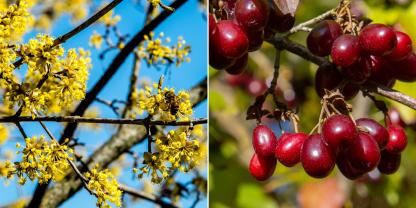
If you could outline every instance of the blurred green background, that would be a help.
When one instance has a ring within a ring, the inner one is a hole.
[[[249,66],[246,75],[257,81],[257,85],[241,87],[232,86],[232,78],[225,73],[210,68],[210,86],[209,99],[210,121],[209,133],[210,139],[210,162],[209,167],[210,207],[217,208],[236,207],[249,208],[260,207],[264,208],[273,207],[364,207],[416,207],[416,178],[414,174],[416,170],[416,146],[414,138],[415,132],[410,127],[406,130],[408,134],[409,144],[402,156],[402,163],[399,171],[392,175],[382,176],[373,171],[369,176],[353,181],[345,179],[336,168],[330,176],[322,180],[313,179],[306,175],[299,164],[291,169],[278,164],[274,176],[265,182],[258,182],[251,177],[248,171],[248,163],[253,152],[251,144],[251,132],[256,124],[255,120],[245,121],[247,107],[253,103],[258,87],[268,82],[273,73],[274,47],[264,42],[262,50],[250,54]],[[321,105],[313,87],[313,79],[317,66],[287,52],[282,52],[280,75],[278,82],[280,98],[291,105],[297,106],[300,123],[301,131],[309,132],[317,122]],[[416,2],[403,0],[367,0],[365,1],[354,1],[354,10],[360,11],[374,22],[388,24],[408,33],[416,43]],[[301,0],[296,16],[296,24],[310,19],[336,6],[339,1],[317,0]],[[353,113],[356,118],[363,117],[370,117],[382,123],[383,116],[368,99],[361,96],[357,97],[349,102],[355,106]],[[388,105],[398,109],[404,121],[411,126],[416,122],[416,112],[402,105],[388,101]],[[416,83],[404,83],[396,82],[394,88],[412,96],[416,97]],[[307,33],[300,32],[290,38],[304,45]],[[271,120],[262,121],[273,128],[278,136],[279,125]],[[266,108],[273,109],[272,102],[266,102]]]

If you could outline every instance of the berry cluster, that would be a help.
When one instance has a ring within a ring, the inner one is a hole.
[[[326,65],[319,67],[315,79],[315,85],[317,93],[322,97],[325,93],[325,89],[332,90],[339,87],[345,98],[349,99],[355,96],[358,92],[361,84],[368,82],[373,82],[391,88],[397,80],[408,82],[416,81],[416,54],[412,52],[412,39],[405,33],[397,31],[390,27],[382,24],[370,24],[361,29],[359,35],[347,34],[343,34],[343,28],[335,20],[324,20],[316,25],[309,34],[307,38],[307,48],[314,54],[318,56],[331,56],[333,65]]]
[[[220,0],[214,13],[209,13],[209,37],[210,41],[209,50],[209,64],[214,68],[220,70],[225,70],[230,74],[241,74],[245,69],[248,62],[248,52],[259,50],[266,36],[271,36],[278,32],[284,32],[293,27],[294,21],[294,17],[290,14],[283,14],[275,5],[269,5],[268,0]]]
[[[401,157],[401,153],[405,148],[407,144],[407,138],[404,130],[398,123],[388,122],[387,129],[373,119],[363,118],[353,121],[350,117],[343,114],[333,114],[324,120],[318,133],[308,135],[304,133],[283,133],[278,140],[271,129],[264,125],[258,125],[253,132],[253,145],[255,153],[250,161],[249,170],[252,176],[261,181],[269,178],[274,172],[278,159],[284,166],[291,167],[300,162],[308,175],[317,178],[322,178],[328,176],[332,171],[336,163],[341,173],[347,178],[353,180],[376,168],[383,174],[391,174],[397,171],[400,165]]]

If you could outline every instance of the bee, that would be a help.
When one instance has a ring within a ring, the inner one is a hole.
[[[179,111],[180,99],[176,96],[174,92],[168,91],[164,93],[165,99],[165,103],[168,107],[167,106],[167,110],[168,108],[171,115],[176,115],[178,112]]]

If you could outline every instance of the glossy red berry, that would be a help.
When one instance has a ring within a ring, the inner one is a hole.
[[[304,142],[307,138],[309,136],[304,133],[286,133],[282,134],[277,143],[276,149],[275,151],[275,155],[279,161],[279,162],[288,167],[291,167],[295,165],[300,162],[300,154],[302,146]]]
[[[215,33],[216,29],[216,21],[214,15],[210,13],[209,16],[209,37],[211,38],[214,33]]]
[[[403,151],[406,148],[407,144],[407,137],[405,131],[402,127],[398,126],[390,126],[387,128],[389,135],[389,139],[386,146],[385,150],[389,152],[390,153],[399,153]]]
[[[369,57],[371,64],[371,75],[368,79],[373,82],[390,88],[394,85],[395,81],[395,79],[393,75],[392,77],[393,68],[395,68],[390,61],[385,60],[385,58],[378,56],[369,56]]]
[[[347,84],[342,88],[341,92],[344,97],[345,100],[349,100],[356,96],[358,94],[360,87],[359,89],[359,85],[353,84],[355,83],[347,82]]]
[[[274,153],[276,148],[277,143],[277,139],[275,135],[272,130],[268,127],[264,125],[257,125],[253,131],[253,137],[252,141],[254,149],[256,153],[257,154],[262,157],[274,157]]]
[[[397,43],[396,34],[392,28],[382,24],[371,24],[364,27],[360,33],[359,38],[360,45],[363,51],[369,55],[385,56],[391,53],[395,48]]]
[[[395,64],[393,76],[394,76],[401,81],[408,82],[412,82],[416,81],[416,54],[414,53],[412,53],[409,55],[404,59],[398,62],[393,63]]]
[[[387,151],[382,151],[381,154],[381,158],[377,168],[378,168],[379,171],[384,174],[392,174],[394,173],[399,169],[401,161],[401,154],[399,153],[390,153]]]
[[[366,173],[366,171],[359,169],[356,168],[351,164],[350,157],[347,153],[348,152],[342,152],[338,155],[337,160],[337,162],[336,163],[338,168],[343,175],[347,178],[351,180],[354,180],[360,177],[364,174]]]
[[[351,160],[351,163],[355,168],[366,171],[369,171],[375,168],[378,164],[380,160],[380,151],[377,143],[371,135],[364,132],[360,132],[355,140],[350,145],[348,150],[348,154]]]
[[[333,115],[326,119],[323,124],[321,130],[323,139],[334,151],[336,154],[340,149],[340,145],[346,145],[350,144],[355,140],[357,136],[357,132],[356,127],[354,123],[351,118],[345,115],[337,114],[338,115]]]
[[[218,54],[228,58],[238,58],[242,56],[247,53],[248,48],[249,44],[248,39],[244,31],[236,24],[230,20],[222,20],[217,23],[217,30],[212,38],[212,42],[215,46],[217,48]]]
[[[250,52],[255,51],[261,48],[262,44],[264,40],[264,31],[262,30],[258,31],[250,32],[246,32],[246,34],[249,40],[249,46],[248,51]]]
[[[305,140],[301,150],[301,162],[304,169],[307,174],[313,177],[317,178],[321,178],[325,177],[329,175],[333,169],[335,164],[335,156],[330,147],[326,145],[321,136],[322,135],[316,134],[311,135]]]
[[[342,74],[350,81],[357,84],[361,84],[363,83],[370,77],[371,73],[371,60],[367,57],[359,57],[357,61],[353,64],[347,67],[342,68]]]
[[[258,181],[262,181],[266,180],[272,176],[275,170],[277,161],[276,158],[272,157],[266,158],[261,157],[256,154],[254,154],[250,160],[249,169],[250,174]]]
[[[339,85],[339,84],[343,79],[341,73],[337,70],[336,66],[331,64],[332,65],[321,65],[318,69],[315,76],[315,89],[317,93],[322,98],[325,94],[325,89],[330,91],[331,90],[332,90]]]
[[[360,54],[360,47],[358,39],[356,36],[345,34],[347,35],[342,35],[336,39],[333,43],[331,51],[331,57],[334,63],[342,67],[346,67],[352,65],[358,58]]]
[[[235,17],[241,27],[247,32],[263,30],[266,25],[269,17],[269,9],[268,4],[266,0],[240,0],[236,2],[235,13]]]
[[[395,48],[387,57],[389,60],[397,61],[401,60],[405,58],[411,53],[413,48],[412,45],[412,41],[410,37],[405,33],[399,31],[395,31],[396,38],[397,42],[397,44]]]
[[[308,35],[307,40],[307,46],[310,51],[314,54],[320,56],[325,56],[330,55],[333,42],[340,36],[343,34],[342,29],[340,25],[336,22],[332,20],[324,20],[316,25],[313,29]]]
[[[378,144],[379,148],[382,149],[386,146],[389,139],[389,135],[387,129],[385,128],[380,124],[374,120],[369,118],[361,118],[356,120],[356,125],[359,126],[363,127],[374,139]]]
[[[225,69],[229,74],[235,75],[240,74],[247,68],[248,60],[248,53],[247,53],[241,57],[236,59],[234,63]]]

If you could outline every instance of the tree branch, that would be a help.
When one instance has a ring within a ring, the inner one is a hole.
[[[17,117],[11,116],[9,117],[0,117],[0,123],[4,123],[27,122],[42,121],[57,122],[80,123],[88,123],[111,124],[124,124],[145,125],[149,125],[153,126],[157,125],[164,126],[188,126],[192,123],[194,125],[207,123],[208,119],[204,118],[195,119],[188,121],[173,121],[153,120],[149,121],[146,119],[125,119],[103,118],[91,118],[75,116],[41,116],[33,118],[30,116],[23,116]]]
[[[121,184],[120,186],[119,184],[119,189],[125,193],[126,193],[135,197],[136,197],[149,201],[153,202],[163,207],[170,208],[176,208],[176,206],[172,204],[166,202],[151,194],[141,191],[139,191],[131,187],[126,186]]]
[[[309,28],[308,27],[317,23],[323,20],[324,20],[332,15],[334,15],[336,8],[329,10],[318,16],[312,19],[306,21],[295,26],[291,29],[289,31],[287,35],[290,35],[300,31],[305,31],[305,28]]]

